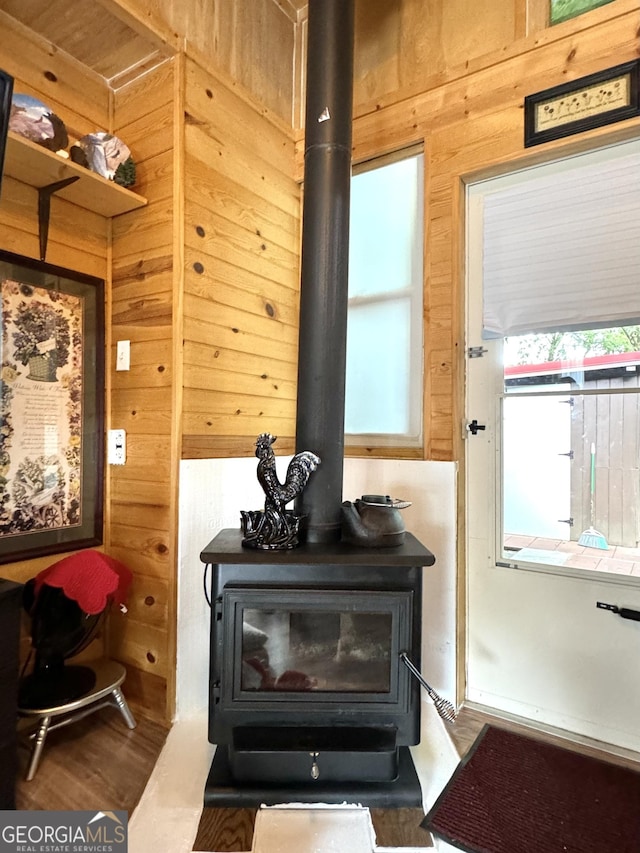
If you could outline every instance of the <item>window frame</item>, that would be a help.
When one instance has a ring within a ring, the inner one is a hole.
[[[412,427],[409,433],[348,433],[345,425],[345,455],[357,456],[361,455],[406,458],[422,458],[424,437],[424,351],[425,341],[424,316],[424,287],[426,227],[425,156],[424,145],[420,143],[391,153],[374,157],[353,165],[352,174],[358,175],[418,156],[422,156],[422,186],[419,191],[422,202],[422,261],[419,281],[408,283],[406,287],[363,296],[348,296],[348,311],[353,307],[381,304],[410,298],[410,389],[418,389],[417,400],[412,397],[410,416]]]

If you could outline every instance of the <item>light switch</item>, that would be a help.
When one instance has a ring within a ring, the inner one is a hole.
[[[114,429],[108,431],[108,449],[107,458],[109,464],[120,465],[124,465],[126,461],[126,432],[122,429]]]
[[[116,365],[116,371],[126,371],[130,370],[130,340],[121,340],[117,342]]]

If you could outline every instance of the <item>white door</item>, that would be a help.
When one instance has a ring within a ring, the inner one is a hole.
[[[631,749],[640,750],[640,678],[629,676],[637,671],[640,648],[640,624],[596,607],[599,601],[640,611],[640,578],[616,573],[603,574],[590,568],[568,568],[551,560],[519,560],[503,549],[502,532],[503,494],[502,471],[508,479],[503,490],[509,501],[516,492],[527,497],[528,479],[537,477],[538,459],[532,451],[533,437],[510,449],[505,464],[502,416],[504,389],[502,340],[482,341],[482,246],[478,231],[482,226],[481,188],[469,187],[467,211],[467,346],[484,348],[483,357],[468,357],[466,376],[466,421],[475,420],[486,428],[473,433],[466,431],[466,697],[468,701]],[[548,515],[556,515],[556,478],[551,477],[546,492],[539,484],[537,501],[548,502]],[[514,472],[512,463],[517,454],[523,464]],[[560,453],[571,449],[562,443]]]

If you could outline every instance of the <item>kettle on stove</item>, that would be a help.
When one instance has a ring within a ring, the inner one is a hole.
[[[343,502],[341,507],[342,523],[342,541],[350,544],[367,547],[391,547],[400,545],[404,542],[405,527],[400,510],[411,505],[411,502],[392,498],[387,495],[364,495],[354,502],[348,501]]]

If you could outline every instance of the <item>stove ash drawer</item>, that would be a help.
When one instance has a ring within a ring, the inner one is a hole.
[[[313,784],[321,780],[325,782],[345,782],[356,778],[361,782],[375,782],[392,781],[398,777],[399,752],[396,742],[396,731],[394,727],[294,727],[285,728],[269,727],[237,727],[233,733],[233,742],[229,747],[229,758],[234,778],[240,782],[292,782]]]

